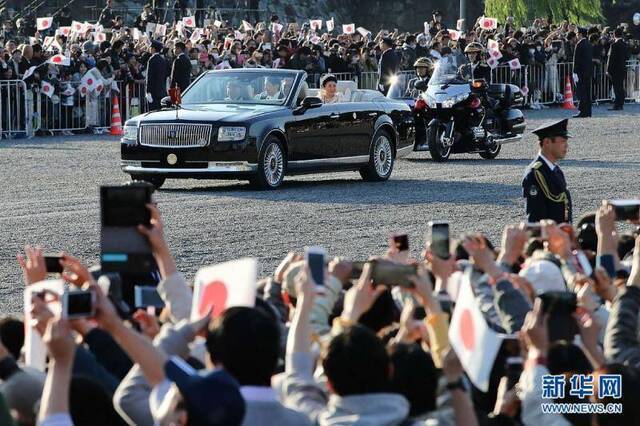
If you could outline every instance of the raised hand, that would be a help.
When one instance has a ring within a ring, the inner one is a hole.
[[[47,274],[45,261],[41,247],[32,248],[29,244],[25,248],[25,255],[18,253],[16,257],[22,269],[25,285],[29,285],[46,279],[46,274]]]

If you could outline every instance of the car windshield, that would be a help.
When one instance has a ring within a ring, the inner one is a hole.
[[[194,83],[182,97],[182,104],[204,104],[208,103],[231,104],[257,104],[280,105],[284,104],[292,88],[295,77],[290,73],[274,71],[256,72],[218,72],[214,71],[203,76]]]
[[[444,57],[436,62],[434,68],[433,73],[429,81],[429,85],[441,85],[458,81],[459,80],[458,73],[457,69],[449,57]]]
[[[409,97],[406,93],[408,83],[413,76],[414,75],[408,75],[405,73],[400,73],[393,77],[391,81],[391,85],[388,91],[386,96],[387,98],[398,99]]]

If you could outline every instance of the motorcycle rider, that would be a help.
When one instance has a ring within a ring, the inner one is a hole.
[[[488,83],[491,81],[491,69],[482,58],[482,54],[484,50],[481,44],[477,42],[473,42],[466,46],[464,52],[470,62],[459,67],[459,75],[466,80],[476,80],[483,79]]]
[[[413,78],[408,82],[405,97],[415,98],[419,96],[420,92],[419,90],[415,88],[416,83],[423,81],[424,82],[428,82],[431,76],[433,69],[433,62],[429,58],[423,57],[419,57],[414,64],[415,72],[416,70],[416,77]]]

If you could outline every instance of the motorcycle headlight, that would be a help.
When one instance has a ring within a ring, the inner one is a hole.
[[[135,144],[137,142],[137,138],[138,128],[135,124],[125,124],[123,131],[122,143],[125,143],[131,145]]]
[[[221,142],[232,141],[240,141],[245,139],[246,133],[246,128],[242,127],[220,127],[218,132],[218,136],[217,140]]]

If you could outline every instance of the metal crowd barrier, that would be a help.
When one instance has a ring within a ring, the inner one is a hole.
[[[113,100],[117,95],[122,122],[137,115],[148,111],[148,106],[144,81],[116,81],[118,90],[112,89],[99,94],[91,93],[83,97],[78,92],[79,82],[64,83],[51,98],[41,92],[39,88],[28,88],[22,80],[0,80],[0,134],[2,138],[31,137],[35,132],[44,133],[85,131],[90,129],[96,132],[106,131],[110,128]],[[509,83],[528,88],[525,105],[530,106],[559,104],[563,102],[567,76],[572,81],[573,63],[559,63],[557,64],[536,64],[522,67],[517,70],[512,70],[503,64],[492,71],[492,83]],[[599,64],[594,67],[592,94],[592,102],[610,101],[613,97],[610,79],[606,74],[604,64]],[[626,101],[640,102],[640,60],[628,61],[625,83]],[[358,74],[346,73],[336,73],[337,80],[351,80],[356,82],[359,89],[377,90],[378,72],[363,72]],[[308,75],[308,83],[311,88],[318,88],[321,74]],[[401,71],[397,77],[406,83],[415,75],[414,71]],[[63,95],[68,84],[74,89],[72,95]]]
[[[32,118],[32,114],[28,113],[33,109],[29,106],[33,103],[32,93],[28,90],[24,81],[20,80],[2,80],[0,83],[0,129],[2,137],[8,139],[20,137],[29,137],[33,135]]]

